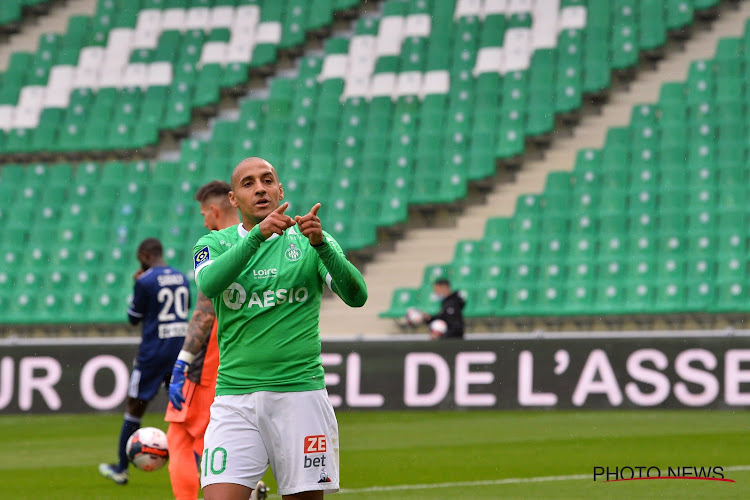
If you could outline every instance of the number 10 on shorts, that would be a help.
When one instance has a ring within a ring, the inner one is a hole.
[[[215,476],[224,472],[226,468],[227,456],[227,452],[223,447],[218,447],[212,450],[204,449],[202,460],[202,472],[204,477],[208,476],[209,472]]]

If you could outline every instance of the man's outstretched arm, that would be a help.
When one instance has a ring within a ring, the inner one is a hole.
[[[320,202],[316,203],[308,214],[301,216],[296,216],[295,221],[298,225],[300,232],[307,237],[311,245],[316,251],[331,280],[330,285],[332,290],[348,305],[352,307],[362,307],[366,302],[368,294],[364,278],[358,269],[347,260],[337,243],[332,238],[326,239],[322,229],[322,224],[317,214],[321,206]]]
[[[362,307],[367,300],[368,296],[367,288],[363,277],[360,271],[340,253],[337,250],[333,245],[327,242],[323,242],[318,246],[314,247],[328,272],[331,278],[331,288],[346,304],[352,307]]]

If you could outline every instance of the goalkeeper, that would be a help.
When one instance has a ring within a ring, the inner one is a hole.
[[[209,409],[214,398],[218,361],[218,346],[216,340],[216,317],[211,300],[199,292],[197,304],[189,323],[185,340],[174,367],[169,390],[169,403],[165,417],[169,425],[167,436],[170,453],[169,472],[173,493],[176,500],[197,500],[200,488],[198,461],[203,450],[203,438],[210,417]],[[230,204],[228,193],[232,190],[228,183],[216,180],[204,185],[195,192],[195,199],[199,204],[205,227],[211,231],[219,230],[239,223],[236,209]]]
[[[351,307],[361,307],[367,299],[366,286],[361,274],[345,257],[335,240],[322,230],[317,203],[306,215],[293,218],[285,214],[288,204],[280,205],[285,194],[275,169],[262,158],[247,158],[232,172],[230,201],[240,212],[242,224],[203,236],[194,247],[196,282],[200,291],[212,299],[218,322],[217,335],[220,359],[216,390],[201,463],[201,480],[205,500],[247,499],[270,464],[278,484],[278,492],[285,498],[322,499],[324,491],[334,492],[339,490],[339,444],[337,422],[326,391],[320,352],[319,320],[321,295],[325,284]]]

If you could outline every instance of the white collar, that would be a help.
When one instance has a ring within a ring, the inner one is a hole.
[[[238,233],[240,237],[240,238],[244,238],[248,233],[249,231],[244,228],[243,223],[239,223],[237,227]],[[270,240],[275,238],[279,236],[278,234],[274,233],[266,240]]]

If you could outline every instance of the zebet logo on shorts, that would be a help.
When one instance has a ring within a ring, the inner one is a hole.
[[[308,436],[304,438],[304,449],[305,453],[325,453],[327,449],[325,437],[324,435],[318,435],[316,436]]]
[[[313,436],[306,436],[304,439],[304,468],[317,467],[326,467],[326,457],[327,445],[325,435],[315,435]],[[331,481],[325,469],[322,469],[320,473],[320,478],[319,483],[323,483]],[[323,454],[322,456],[312,457],[307,454]]]

